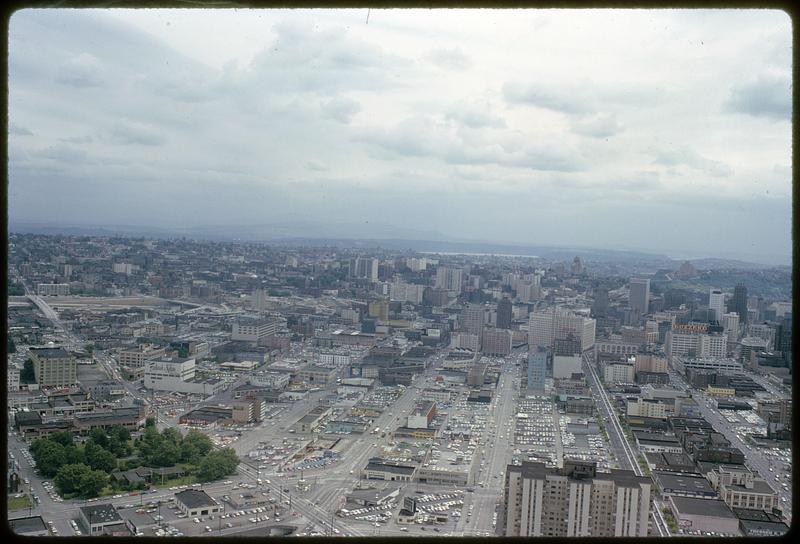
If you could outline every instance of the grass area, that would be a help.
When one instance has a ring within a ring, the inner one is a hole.
[[[24,495],[21,497],[9,497],[7,505],[9,511],[18,510],[29,508],[32,504],[30,499],[28,495]]]

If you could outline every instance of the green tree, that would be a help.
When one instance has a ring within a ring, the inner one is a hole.
[[[100,470],[90,470],[82,475],[79,483],[78,490],[81,496],[85,498],[90,498],[98,496],[103,489],[108,485],[109,480],[109,476],[107,473]]]
[[[7,353],[10,354],[16,353],[16,346],[14,340],[9,336],[7,339]]]
[[[125,427],[121,425],[113,425],[108,431],[109,436],[115,437],[122,442],[126,442],[130,440],[131,436],[130,431]]]
[[[89,435],[90,439],[100,446],[105,448],[108,444],[108,437],[105,429],[99,427],[95,427],[90,431]]]
[[[52,433],[48,436],[49,440],[56,442],[66,447],[73,445],[74,435],[69,431],[60,431]]]
[[[33,362],[31,359],[26,359],[22,370],[20,373],[20,383],[27,384],[35,383],[36,381]]]
[[[117,467],[116,457],[111,452],[96,444],[92,443],[87,443],[84,452],[86,462],[93,470],[100,470],[106,473],[109,473]]]
[[[83,450],[73,445],[65,448],[64,451],[62,464],[85,464],[85,458]]]
[[[151,416],[146,419],[145,424],[145,429],[156,426],[155,418]]]
[[[234,473],[240,461],[234,450],[230,448],[223,449],[210,452],[200,461],[198,468],[198,478],[203,482],[217,480]]]
[[[58,471],[60,467],[64,464],[65,454],[66,448],[59,443],[45,439],[39,443],[36,449],[32,454],[39,472],[44,476],[51,479]]]
[[[92,471],[86,464],[66,464],[59,468],[54,478],[54,483],[62,494],[78,492],[83,477]]]
[[[162,438],[166,441],[168,441],[178,446],[181,443],[182,439],[181,433],[174,427],[170,427],[163,430],[161,434]]]
[[[179,462],[180,458],[180,446],[169,440],[162,439],[159,447],[154,450],[154,456],[151,460],[151,466],[167,467],[172,466]]]
[[[208,436],[196,430],[191,430],[183,439],[181,446],[181,459],[182,461],[197,465],[204,456],[212,450],[213,444]]]

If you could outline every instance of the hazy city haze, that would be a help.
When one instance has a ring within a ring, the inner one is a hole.
[[[791,258],[791,20],[780,11],[561,11],[371,10],[333,10],[20,10],[11,19],[9,33],[9,217],[12,222],[138,225],[164,227],[305,222],[363,225],[362,237],[372,237],[371,223],[420,232],[434,232],[450,238],[620,248],[648,248],[667,254]]]

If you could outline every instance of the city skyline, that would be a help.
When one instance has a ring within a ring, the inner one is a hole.
[[[363,224],[366,239],[375,224],[440,234],[447,239],[612,248],[654,248],[663,253],[791,259],[791,22],[781,11],[697,10],[472,11],[376,10],[356,10],[225,10],[21,10],[11,18],[9,49],[9,217],[10,221],[148,225],[166,228],[296,221]]]
[[[411,249],[197,239],[10,232],[8,239],[7,409],[8,413],[8,522],[15,534],[37,536],[411,536],[763,536],[787,534],[792,522],[792,271],[787,267],[759,268],[726,261],[689,263],[598,252],[564,258],[568,250],[543,251],[539,256],[425,253]]]

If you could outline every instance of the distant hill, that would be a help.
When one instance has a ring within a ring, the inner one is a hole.
[[[548,260],[570,262],[577,255],[585,261],[644,264],[657,269],[677,270],[684,259],[677,260],[665,255],[627,249],[620,250],[579,247],[562,247],[540,243],[512,244],[475,240],[453,240],[439,232],[377,223],[328,223],[317,221],[294,221],[235,226],[227,225],[204,225],[188,227],[166,227],[123,225],[60,225],[9,221],[9,232],[55,235],[169,238],[185,237],[215,241],[234,241],[261,242],[280,245],[330,246],[345,248],[376,247],[393,250],[412,250],[422,252],[534,256]],[[771,268],[775,266],[738,260],[709,257],[689,260],[697,270],[721,269],[755,270]]]

